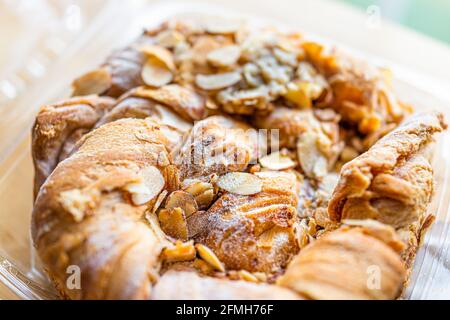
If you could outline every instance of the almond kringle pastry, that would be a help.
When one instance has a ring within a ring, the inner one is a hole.
[[[82,299],[396,299],[401,292],[420,242],[420,236],[433,220],[426,210],[432,194],[432,171],[425,151],[434,134],[447,128],[441,114],[433,113],[407,119],[412,110],[393,95],[388,71],[365,65],[335,50],[308,40],[297,33],[250,27],[239,21],[214,19],[171,20],[152,30],[148,30],[129,46],[114,53],[100,67],[74,80],[73,98],[42,107],[33,126],[32,147],[35,170],[35,201],[32,219],[32,238],[46,271],[63,298]],[[73,289],[67,285],[67,267],[78,266],[81,272],[81,287]]]

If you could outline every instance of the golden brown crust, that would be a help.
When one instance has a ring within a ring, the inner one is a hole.
[[[300,252],[288,266],[284,275],[276,283],[291,289],[298,293],[311,299],[395,299],[400,293],[405,276],[405,269],[398,253],[378,237],[373,237],[369,228],[351,228],[345,227],[329,233],[310,245]]]
[[[220,197],[207,212],[205,218],[206,222],[201,224],[205,226],[203,230],[195,236],[195,240],[206,245],[212,249],[227,268],[238,270],[243,269],[251,271],[262,271],[268,273],[279,272],[298,250],[292,226],[297,216],[296,208],[298,201],[297,195],[298,183],[293,173],[273,172],[259,172],[259,176],[263,181],[262,191],[254,195],[239,195],[227,193]]]
[[[76,142],[81,136],[90,131],[104,114],[113,107],[114,103],[113,99],[105,97],[88,96],[69,99],[59,103],[49,105],[42,107],[35,121],[32,132],[32,152],[35,171],[34,193],[36,197],[40,187],[47,177],[53,170],[59,162],[63,160],[71,153]]]
[[[310,131],[316,131],[324,133],[321,127],[321,123],[316,119],[312,110],[310,109],[301,110],[288,108],[279,106],[268,115],[262,116],[255,116],[252,120],[252,122],[256,127],[264,129],[279,129],[280,141],[280,147],[295,148],[299,136],[303,133]]]
[[[117,120],[127,118],[143,119],[149,117],[156,119],[162,123],[178,129],[181,134],[192,126],[189,122],[183,119],[169,109],[166,105],[162,105],[151,99],[145,97],[141,97],[132,90],[116,101],[108,97],[88,96],[71,98],[56,104],[52,104],[42,107],[36,118],[32,133],[32,150],[35,169],[35,181],[34,192],[36,196],[42,184],[58,163],[68,157],[74,150],[76,143],[82,136],[104,124]],[[204,109],[202,104],[199,112]]]
[[[256,159],[257,155],[257,138],[249,125],[243,122],[237,121],[231,118],[222,116],[212,116],[196,123],[189,134],[175,159],[175,163],[179,166],[181,174],[181,179],[207,176],[213,174],[221,174],[233,171],[244,171],[252,160]]]
[[[446,128],[442,114],[434,113],[416,115],[377,142],[370,150],[343,166],[338,184],[329,203],[328,210],[331,218],[337,221],[348,218],[371,218],[398,227],[407,225],[415,221],[422,215],[431,197],[433,184],[431,164],[419,153],[432,141],[433,134],[440,132]]]
[[[41,258],[52,277],[71,298],[95,299],[112,298],[149,298],[151,282],[157,277],[158,259],[163,242],[159,231],[144,222],[143,215],[147,206],[137,206],[130,202],[126,186],[140,179],[141,171],[154,165],[162,173],[170,162],[169,149],[172,143],[165,135],[166,130],[171,130],[150,120],[120,120],[103,126],[83,137],[76,152],[65,161],[59,164],[42,187],[35,203],[32,230],[33,238]],[[66,268],[71,265],[77,265],[81,270],[81,290],[71,291],[64,285],[67,277]],[[161,159],[168,159],[166,163]]]
[[[202,119],[206,116],[205,99],[199,94],[195,90],[175,84],[169,84],[156,89],[152,89],[141,87],[137,88],[131,92],[134,96],[147,98],[170,107],[175,113],[189,121],[197,121]]]
[[[144,119],[150,117],[158,121],[163,124],[168,125],[179,130],[181,132],[186,132],[191,128],[193,119],[185,120],[177,113],[172,110],[170,106],[163,102],[160,103],[144,95],[141,95],[134,89],[127,92],[119,98],[113,108],[103,115],[103,116],[96,124],[96,128],[104,124],[121,119],[128,118]],[[203,109],[202,104],[198,108]]]
[[[330,49],[313,42],[305,42],[303,46],[307,58],[326,78],[330,89],[326,98],[319,104],[335,109],[345,121],[356,127],[361,135],[370,135],[386,129],[392,124],[397,125],[411,112],[411,108],[397,99],[393,93],[390,82],[392,76],[388,70],[378,69],[364,62],[351,57],[345,53],[335,49]]]
[[[416,117],[390,133],[411,110],[393,97],[385,71],[362,66],[295,33],[281,33],[273,29],[250,30],[239,22],[208,21],[184,23],[172,20],[143,35],[129,46],[111,55],[103,65],[74,81],[74,95],[104,95],[78,97],[41,109],[33,130],[33,157],[36,170],[36,201],[33,212],[32,231],[33,241],[48,273],[63,297],[77,299],[130,299],[193,298],[242,299],[303,298],[396,299],[405,277],[405,267],[410,269],[423,232],[433,219],[424,214],[432,192],[432,169],[423,153],[433,134],[446,128],[440,113]],[[72,288],[69,282],[70,271],[81,270],[81,288]],[[270,130],[280,129],[279,144],[269,131],[269,139],[251,126]],[[331,197],[341,167],[340,181]]]
[[[274,285],[260,284],[242,281],[234,281],[198,276],[195,272],[181,271],[176,272],[172,271],[168,271],[161,278],[157,285],[156,285],[152,294],[152,299],[161,300],[172,300],[185,299],[188,297],[193,300],[204,300],[208,299],[215,300],[256,300],[260,299],[265,300],[296,300],[302,297],[289,290]]]
[[[149,117],[158,117],[158,113],[154,102],[150,100],[142,98],[130,96],[119,99],[112,109],[108,112],[96,123],[96,127],[100,127],[101,125],[121,119],[128,118],[132,118],[143,119]]]

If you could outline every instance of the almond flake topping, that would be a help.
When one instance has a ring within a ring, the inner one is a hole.
[[[282,170],[291,168],[295,167],[295,163],[289,156],[285,155],[280,152],[275,152],[259,159],[260,164],[265,168],[272,170]]]
[[[240,72],[232,71],[233,72],[228,72],[209,75],[198,74],[195,79],[196,85],[202,89],[207,90],[214,90],[223,89],[231,86],[239,82],[242,78]]]
[[[126,191],[130,192],[133,204],[138,205],[142,205],[147,203],[155,198],[162,190],[165,184],[165,180],[161,173],[157,168],[153,166],[149,166],[141,170],[139,173],[140,178],[139,181],[133,182],[124,187]]]
[[[219,178],[217,185],[222,189],[232,193],[243,195],[250,195],[258,193],[262,190],[262,180],[253,174],[242,172],[232,172],[224,175]]]
[[[198,253],[202,259],[215,269],[221,272],[225,272],[225,267],[212,250],[206,246],[201,244],[196,244],[195,246],[197,250]]]
[[[212,65],[219,66],[230,66],[235,64],[239,59],[241,52],[239,46],[234,45],[230,45],[212,51],[207,55],[208,63],[209,61]]]

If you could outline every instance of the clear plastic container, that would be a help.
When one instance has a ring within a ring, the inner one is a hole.
[[[58,9],[48,10],[49,25],[42,26],[39,21],[33,23],[40,26],[34,37],[39,33],[40,41],[34,41],[34,45],[22,50],[20,58],[11,61],[22,61],[21,65],[12,66],[0,76],[0,201],[2,205],[0,211],[0,299],[51,299],[57,296],[34,255],[29,233],[32,198],[33,171],[30,150],[30,129],[35,115],[41,105],[68,96],[72,79],[100,63],[113,49],[121,47],[139,35],[144,27],[151,27],[173,16],[208,14],[241,17],[255,24],[267,24],[282,28],[288,28],[284,23],[241,14],[211,5],[180,2],[160,2],[155,4],[144,1],[128,1],[126,6],[123,1],[84,1],[64,1],[65,7],[58,0],[58,5],[62,13],[58,17]],[[403,299],[450,299],[450,215],[449,210],[450,188],[450,133],[439,136],[435,149],[433,164],[435,170],[436,190],[429,211],[437,216],[416,259],[413,274]],[[442,84],[434,80],[373,56],[368,52],[360,52],[346,47],[354,55],[359,56],[373,63],[391,68],[394,73],[394,86],[400,98],[414,105],[417,110],[436,109],[443,111],[450,121],[450,112],[445,107],[450,105],[448,98],[440,95]],[[315,30],[301,30],[305,35],[333,44],[333,42],[315,34]],[[57,1],[40,1],[48,6]],[[33,58],[41,64],[33,68]],[[341,48],[343,44],[335,43]]]

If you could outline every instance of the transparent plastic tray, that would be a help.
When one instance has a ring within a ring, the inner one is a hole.
[[[88,1],[96,13],[86,18],[85,24],[80,27],[76,36],[72,33],[59,35],[65,47],[59,51],[45,55],[45,51],[31,51],[53,61],[33,80],[15,81],[23,86],[13,86],[18,97],[0,97],[0,299],[52,299],[58,297],[42,271],[34,254],[29,235],[30,215],[32,208],[32,189],[33,173],[30,149],[30,129],[35,115],[41,105],[68,96],[72,79],[100,63],[114,49],[123,46],[138,36],[144,27],[151,27],[173,16],[199,15],[208,14],[240,17],[256,24],[267,24],[282,28],[290,28],[282,22],[250,16],[205,4],[178,2],[162,2],[154,4],[141,1],[128,1],[126,6],[123,1]],[[409,299],[450,299],[450,221],[449,206],[450,192],[449,188],[450,168],[450,135],[446,133],[439,137],[435,150],[433,161],[436,183],[435,194],[428,211],[436,214],[436,221],[428,233],[424,244],[418,253],[410,283],[402,298]],[[358,52],[349,48],[343,48],[373,63],[391,68],[394,73],[394,86],[398,95],[404,100],[414,105],[417,110],[437,109],[446,113],[446,118],[450,121],[450,113],[445,107],[450,105],[446,97],[439,96],[439,90],[431,90],[441,85],[428,77],[412,73],[406,69],[373,56],[368,52]],[[330,44],[334,43],[315,34],[313,30],[299,30],[310,38],[317,38]],[[9,72],[6,76],[14,80],[18,73]],[[59,38],[53,33],[47,37]],[[81,4],[80,9],[82,15],[84,8]],[[5,79],[0,73],[0,80]]]

